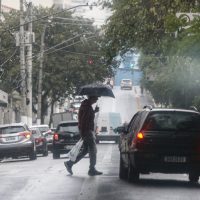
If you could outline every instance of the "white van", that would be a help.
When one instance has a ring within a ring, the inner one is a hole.
[[[120,113],[110,112],[106,113],[99,113],[97,120],[97,125],[96,123],[97,128],[96,130],[97,134],[97,138],[96,142],[99,143],[99,141],[113,141],[118,142],[119,135],[114,132],[113,130],[119,126],[123,125],[122,124],[121,116]]]

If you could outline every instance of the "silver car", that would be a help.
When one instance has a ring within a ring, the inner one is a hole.
[[[11,157],[13,158],[17,158],[23,156],[27,156],[31,159],[29,160],[34,160],[37,158],[36,154],[36,150],[35,141],[33,137],[31,132],[26,124],[22,123],[13,123],[11,124],[0,125],[0,159]]]
[[[120,85],[121,90],[124,89],[128,89],[132,90],[132,80],[130,79],[122,79]]]

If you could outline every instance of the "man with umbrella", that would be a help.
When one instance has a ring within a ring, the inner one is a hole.
[[[91,95],[93,96],[88,96],[88,99],[87,99],[82,102],[80,107],[78,116],[79,128],[80,133],[83,140],[83,148],[78,155],[75,161],[74,162],[70,160],[66,162],[64,162],[64,164],[67,170],[71,175],[73,174],[72,170],[72,166],[78,162],[88,153],[89,153],[90,163],[88,174],[88,175],[93,176],[102,174],[102,172],[97,171],[95,167],[96,163],[96,154],[97,152],[94,129],[94,124],[95,112],[99,112],[99,108],[97,106],[93,111],[92,105],[97,102],[99,96],[95,96]]]

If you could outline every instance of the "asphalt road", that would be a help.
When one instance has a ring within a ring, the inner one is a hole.
[[[127,181],[123,181],[118,178],[119,164],[119,156],[118,145],[111,143],[107,144],[102,143],[97,145],[98,150],[97,169],[103,172],[103,175],[94,177],[90,177],[87,175],[89,163],[88,157],[87,156],[73,167],[74,176],[68,174],[63,164],[66,159],[66,155],[62,155],[61,159],[53,160],[51,152],[48,157],[38,156],[38,159],[34,161],[30,161],[27,158],[15,160],[10,159],[6,159],[0,162],[0,200],[107,200],[145,200],[196,200],[200,199],[200,184],[193,185],[188,182],[188,176],[185,174],[176,174],[172,175],[164,174],[159,174],[141,175],[141,181],[137,184],[132,184]],[[109,108],[120,111],[124,120],[129,120],[136,111],[146,103],[147,98],[141,95],[136,87],[131,91],[120,91],[118,87],[114,91],[117,99],[110,99]],[[107,109],[105,105],[100,109]],[[123,105],[125,109],[121,109]],[[129,109],[126,108],[128,105]]]
[[[98,144],[98,154],[97,169],[103,171],[103,176],[89,177],[87,174],[89,162],[88,156],[83,159],[73,167],[74,176],[70,176],[67,172],[63,164],[63,162],[67,159],[64,154],[61,159],[55,160],[52,159],[52,153],[47,157],[38,157],[38,159],[34,161],[29,161],[28,159],[14,160],[9,159],[5,160],[0,163],[0,199],[3,200],[79,200],[102,200],[106,199],[113,200],[140,200],[144,199],[153,200],[195,200],[200,199],[200,185],[191,185],[188,181],[187,175],[183,174],[173,175],[161,174],[141,175],[141,181],[137,184],[132,184],[126,181],[123,181],[118,178],[119,162],[119,153],[117,144]]]

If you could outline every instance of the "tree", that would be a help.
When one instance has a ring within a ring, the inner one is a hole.
[[[44,18],[44,16],[60,11],[53,8],[34,7],[33,16],[33,21],[37,20],[37,21],[33,23],[33,30],[36,36],[36,42],[33,47],[33,102],[37,103],[38,72],[40,51],[41,35],[44,29],[44,25],[48,23],[48,25],[45,31],[45,44],[43,82],[42,103],[42,113],[43,119],[48,107],[53,105],[56,101],[60,101],[70,94],[74,94],[78,89],[81,86],[85,84],[104,79],[107,75],[111,73],[111,69],[102,62],[101,52],[99,46],[100,41],[99,32],[93,25],[93,21],[79,17],[74,17],[71,12],[61,12],[58,17],[70,19],[67,21],[62,21],[55,17],[49,20]],[[19,64],[18,47],[15,47],[15,41],[13,37],[14,31],[18,31],[19,27],[19,13],[18,11],[6,14],[3,24],[11,33],[9,36],[7,29],[6,31],[2,25],[1,30],[2,49],[9,49],[1,52],[1,64],[8,58],[16,48],[16,51],[11,60],[4,66],[6,72],[3,77],[1,85],[1,89],[9,93],[13,90],[17,89],[20,93],[20,73]],[[88,57],[92,58],[94,62],[91,64],[87,64]],[[78,24],[76,20],[82,21]],[[38,20],[39,18],[44,20]]]
[[[123,53],[132,48],[136,48],[140,53],[140,66],[146,76],[144,78],[143,82],[148,90],[149,89],[157,103],[181,107],[187,107],[192,104],[194,97],[199,89],[199,84],[191,80],[199,80],[199,78],[195,77],[199,67],[199,47],[200,49],[199,28],[200,21],[198,17],[193,21],[189,23],[183,18],[177,18],[175,13],[182,12],[199,12],[199,1],[177,0],[172,0],[168,1],[162,0],[145,0],[141,1],[137,0],[126,0],[122,1],[114,0],[109,5],[113,12],[112,16],[108,20],[106,26],[104,27],[105,33],[105,42],[103,43],[103,47],[108,63],[111,63],[113,59],[119,52]],[[188,64],[188,58],[193,60],[198,65],[197,66]],[[148,77],[154,77],[154,80],[149,80]]]

